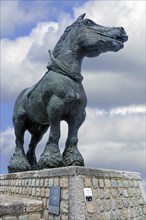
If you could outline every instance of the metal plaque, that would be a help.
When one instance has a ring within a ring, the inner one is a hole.
[[[87,202],[92,201],[92,192],[91,188],[84,188],[84,192],[86,201],[89,201]]]
[[[51,187],[50,188],[50,192],[49,203],[48,212],[56,215],[59,215],[60,209],[60,191],[61,191],[59,186],[53,186]]]

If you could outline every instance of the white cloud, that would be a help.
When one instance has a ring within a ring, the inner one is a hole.
[[[113,115],[111,114],[115,115],[113,114],[118,115],[125,115],[129,114],[127,115],[132,114],[145,114],[146,110],[146,107],[141,105],[137,106],[133,105],[132,106],[128,106],[120,108],[118,108],[111,110],[110,114]]]
[[[145,112],[143,107],[139,108],[130,106],[128,109],[128,114],[124,114],[127,108],[118,109],[114,109],[109,112],[102,111],[97,109],[87,109],[87,117],[79,132],[79,148],[85,158],[85,162],[87,167],[104,168],[121,170],[134,171],[140,172],[142,174],[142,178],[144,178],[145,172],[145,149]]]
[[[15,140],[14,132],[13,128],[8,127],[6,130],[0,133],[0,138],[1,136],[0,141],[0,173],[7,173],[7,169],[8,163],[12,154],[14,153],[15,145],[14,146]]]
[[[81,127],[79,131],[79,142],[78,146],[85,159],[85,165],[93,167],[107,167],[111,168],[116,167],[116,169],[122,169],[135,170],[144,173],[144,164],[145,160],[144,156],[145,128],[144,119],[145,117],[142,106],[137,113],[137,108],[128,107],[131,111],[128,115],[124,115],[125,109],[118,110],[118,115],[117,113],[117,109],[113,109],[111,112],[107,112],[96,109],[87,109],[87,117],[84,123]],[[15,147],[14,136],[14,132],[12,128],[8,128],[8,129],[1,133],[1,147],[1,152],[5,159],[3,167],[6,166],[10,157],[14,151]],[[67,125],[64,121],[61,124],[61,131],[60,148],[62,153],[64,148],[67,135]],[[40,154],[43,152],[46,143],[49,136],[49,130],[44,136],[42,140],[39,144],[36,151],[39,159]],[[30,134],[26,133],[25,138],[25,150],[27,151],[30,138]]]
[[[74,11],[75,16],[77,16],[85,12],[87,12],[87,17],[88,17],[92,19],[97,23],[107,26],[123,26],[128,34],[129,38],[128,42],[125,44],[125,48],[112,57],[110,54],[110,58],[111,56],[110,62],[115,62],[111,60],[113,59],[115,60],[114,56],[119,58],[116,58],[115,64],[115,66],[118,59],[118,63],[119,67],[121,61],[124,66],[123,59],[128,61],[129,65],[135,65],[135,61],[140,66],[144,66],[145,64],[145,1],[88,1],[88,2],[81,6],[77,8],[75,6]],[[104,66],[108,60],[106,58],[107,55],[104,55]],[[140,74],[142,73],[137,73]]]
[[[144,92],[145,88],[144,73],[144,65],[145,67],[144,58],[144,19],[142,19],[144,15],[143,3],[141,4],[137,3],[135,4],[124,1],[110,2],[90,1],[79,7],[74,9],[75,18],[82,13],[87,11],[87,16],[97,22],[112,26],[124,26],[129,36],[129,41],[125,44],[125,48],[117,53],[108,53],[93,59],[86,59],[83,65],[82,71],[84,78],[83,84],[84,84],[88,99],[88,105],[103,108],[107,108],[132,104],[138,105],[144,103]],[[52,49],[66,27],[76,19],[71,19],[70,15],[66,13],[62,13],[59,22],[42,22],[38,23],[28,36],[18,37],[16,40],[2,39],[2,53],[3,55],[1,59],[2,87],[2,98],[12,100],[19,92],[19,91],[34,84],[43,76],[46,71],[46,66],[49,59],[48,49]],[[19,6],[17,0],[13,7]],[[11,87],[9,84],[11,81]]]
[[[130,144],[140,142],[138,143],[144,142],[145,136],[145,123],[144,125],[145,112],[141,112],[141,114],[137,114],[135,110],[131,108],[131,113],[127,114],[124,115],[124,109],[119,109],[117,115],[117,109],[114,109],[110,111],[112,112],[107,112],[103,111],[103,115],[98,109],[95,109],[87,108],[87,117],[84,123],[81,128],[81,134],[80,132],[81,137],[86,137],[85,141],[84,143],[84,138],[82,138],[83,143],[81,144],[89,143],[96,144],[98,140],[98,142],[106,142],[125,143],[123,144],[128,143]]]
[[[109,72],[102,72],[100,73],[97,69],[97,73],[89,73],[85,75],[83,83],[87,95],[88,105],[88,106],[92,106],[100,108],[114,108],[112,107],[131,105],[133,104],[138,105],[143,104],[145,99],[145,81],[141,79],[143,78],[138,79],[134,77],[129,76],[127,72],[127,74],[112,73],[109,69]]]
[[[142,183],[141,189],[142,193],[145,203],[146,203],[146,180],[144,179],[143,178]]]
[[[1,36],[8,36],[13,33],[16,29],[16,28],[21,26],[26,27],[24,26],[32,24],[42,19],[45,19],[46,15],[47,15],[48,9],[45,5],[49,6],[50,5],[46,2],[45,1],[42,3],[38,1],[35,1],[35,3],[31,2],[28,3],[30,4],[25,4],[25,8],[22,1],[16,0],[10,1],[12,0],[8,0],[6,1],[2,1],[0,2],[1,6],[0,11],[1,9]]]
[[[1,53],[4,55],[1,57],[2,89],[1,87],[2,93],[2,99],[11,100],[23,89],[31,86],[37,82],[45,73],[47,69],[46,68],[49,60],[49,56],[48,51],[49,49],[53,50],[55,44],[59,39],[64,30],[69,24],[73,22],[69,15],[64,13],[60,18],[60,23],[48,21],[49,22],[43,22],[37,23],[36,27],[32,29],[32,31],[26,36],[17,37],[16,39],[12,40],[5,38],[1,39]],[[12,86],[9,85],[10,81]]]
[[[86,166],[136,171],[140,172],[144,175],[144,140],[145,142],[144,123],[145,116],[144,97],[145,84],[144,77],[145,60],[144,52],[145,44],[144,39],[145,35],[144,2],[134,1],[89,1],[82,6],[74,9],[74,18],[87,11],[87,17],[102,25],[109,26],[122,26],[126,29],[129,39],[125,46],[125,48],[117,53],[108,53],[94,59],[85,59],[82,70],[84,78],[83,82],[88,99],[87,117],[79,132],[79,148],[85,159]],[[29,35],[19,37],[14,40],[4,39],[1,40],[2,53],[1,60],[1,72],[2,82],[1,89],[3,94],[3,100],[14,100],[17,94],[24,88],[31,86],[35,83],[44,75],[49,58],[48,53],[48,49],[52,49],[66,27],[74,21],[69,14],[62,13],[60,22],[38,22]],[[10,0],[10,5],[6,5],[3,11],[6,23],[2,22],[5,27],[5,33],[11,33],[18,26],[20,27],[32,21],[38,21],[36,17],[39,10],[34,13],[30,10],[27,17],[17,1],[13,1],[13,5]],[[13,129],[9,128],[1,134],[2,140],[2,162],[1,166],[6,169],[10,156],[14,152],[15,146]],[[60,141],[60,146],[62,152],[67,134],[67,127],[65,123],[62,123],[62,135]],[[36,149],[38,157],[44,149],[48,136],[48,131]],[[26,133],[25,149],[27,149],[30,136]],[[40,9],[40,17],[42,12]]]
[[[11,143],[14,143],[14,132],[12,128],[8,127],[5,131],[1,132],[1,140],[0,140],[1,142],[0,147],[0,151],[4,151],[2,152],[6,155],[10,153],[11,152],[12,154],[13,148],[13,144]]]
[[[1,43],[1,49],[3,56],[1,57],[2,87],[2,93],[4,99],[12,99],[21,90],[32,85],[43,76],[46,71],[46,67],[47,63],[46,64],[40,59],[41,55],[43,58],[45,53],[46,61],[47,61],[48,55],[47,48],[45,46],[47,42],[46,35],[47,33],[51,32],[52,34],[55,33],[58,26],[55,22],[44,22],[37,25],[36,29],[33,29],[29,36],[20,37],[15,40],[3,39]],[[55,43],[50,42],[50,46]],[[53,41],[55,40],[55,36],[52,40]],[[44,38],[46,42],[44,44]],[[9,85],[11,81],[11,86]]]
[[[140,104],[144,103],[145,97],[145,1],[89,1],[82,6],[74,9],[75,17],[87,11],[87,17],[91,18],[96,22],[103,25],[108,26],[123,26],[127,33],[129,38],[125,45],[124,49],[115,54],[116,53],[107,53],[92,60],[86,59],[83,66],[83,73],[85,74],[84,83],[86,89],[88,100],[89,106],[94,106],[102,108],[112,108],[112,106],[120,106],[125,105]]]
[[[18,5],[18,1],[17,0],[15,1],[1,1],[1,20],[2,18],[1,25],[2,35],[9,34],[7,33],[13,32],[16,24],[19,24],[20,21],[23,16],[23,14]]]
[[[137,36],[140,36],[144,39],[144,36],[142,36],[141,35],[141,31],[144,35],[144,30],[145,18],[144,20],[145,14],[145,2],[143,1],[133,0],[135,1],[88,1],[83,5],[79,7],[75,7],[74,9],[74,13],[76,17],[83,13],[87,12],[87,17],[89,17],[98,23],[102,25],[115,26],[122,26],[127,27],[134,35],[136,26],[139,27],[139,28],[138,32],[136,36],[133,36],[133,39],[137,38]],[[136,25],[141,25],[139,26]]]

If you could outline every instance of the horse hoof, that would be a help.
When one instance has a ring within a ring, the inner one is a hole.
[[[50,145],[49,146],[46,150],[45,148],[45,150],[41,155],[38,163],[38,167],[39,169],[52,168],[60,167],[65,166],[65,164],[62,156],[59,149],[57,148],[56,150],[56,145],[52,145],[54,144]]]
[[[39,170],[38,164],[30,164],[31,168],[31,170]]]
[[[38,170],[38,167],[36,158],[35,154],[32,154],[31,156],[31,154],[27,152],[26,156],[27,160],[29,163],[31,167],[31,170]]]
[[[19,152],[15,152],[17,153],[14,153],[10,160],[8,167],[8,171],[9,173],[20,172],[27,171],[31,170],[31,167],[23,153]]]
[[[69,148],[63,152],[63,158],[66,165],[67,166],[85,166],[84,164],[84,160],[81,154],[77,148]]]

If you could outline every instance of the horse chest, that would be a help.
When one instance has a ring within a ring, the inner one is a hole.
[[[62,100],[63,100],[65,106],[69,105],[73,105],[74,103],[83,102],[86,100],[86,96],[84,90],[84,89],[81,83],[78,83],[66,76],[59,74],[55,73],[50,73],[50,76],[47,85],[47,90],[49,87],[49,90],[48,95],[53,94],[60,98]]]
[[[74,86],[69,89],[64,98],[65,105],[66,104],[72,104],[83,103],[85,100],[85,94],[83,89],[82,86],[77,85],[75,84]]]

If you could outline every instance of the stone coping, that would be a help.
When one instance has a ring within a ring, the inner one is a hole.
[[[50,177],[59,177],[66,176],[70,177],[75,176],[92,176],[100,178],[111,178],[126,179],[130,179],[141,180],[141,176],[140,173],[136,172],[132,172],[115,170],[101,169],[89,168],[77,166],[72,166],[68,167],[54,168],[41,170],[33,171],[28,171],[15,173],[5,174],[0,175],[0,178],[1,180],[6,179],[22,179],[31,178]]]
[[[31,212],[35,212],[42,211],[42,201],[27,198],[23,198],[19,196],[4,195],[0,195],[0,217],[4,215],[20,215],[26,212],[28,213]]]

